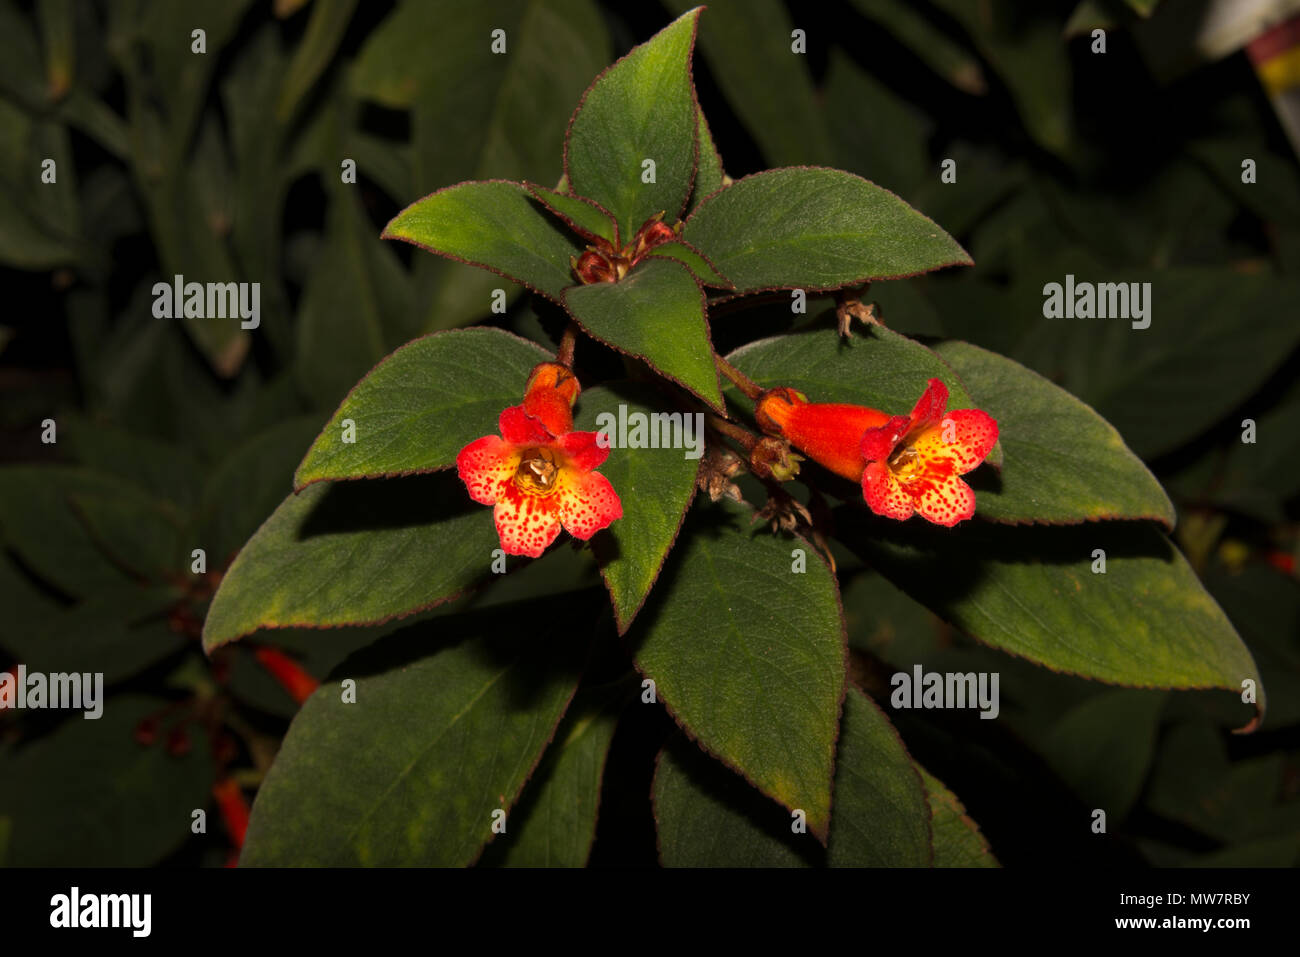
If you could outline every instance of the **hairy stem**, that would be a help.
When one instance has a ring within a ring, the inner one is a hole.
[[[722,374],[741,390],[746,397],[752,400],[757,400],[762,394],[764,390],[723,358],[714,354],[715,362],[718,369]]]

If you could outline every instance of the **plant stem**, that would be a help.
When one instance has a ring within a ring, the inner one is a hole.
[[[714,358],[718,370],[744,393],[750,400],[757,400],[765,392],[762,388],[725,360],[715,354]]]
[[[732,439],[738,443],[748,452],[752,451],[759,441],[759,437],[745,428],[729,422],[715,415],[710,414],[707,418],[709,427],[720,434]]]

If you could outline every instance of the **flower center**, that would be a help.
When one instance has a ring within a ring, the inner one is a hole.
[[[514,476],[515,485],[522,491],[532,495],[546,496],[552,494],[558,487],[557,481],[559,469],[554,451],[546,448],[529,448],[523,454]]]
[[[893,453],[888,462],[889,467],[900,480],[906,481],[913,478],[919,464],[919,454],[911,445],[902,445]]]

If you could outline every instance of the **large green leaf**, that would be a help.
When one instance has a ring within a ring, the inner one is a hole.
[[[691,74],[691,58],[700,7],[679,18],[647,42],[635,48],[597,78],[584,95],[570,125],[565,146],[565,171],[574,192],[596,201],[613,215],[625,240],[631,237],[646,219],[662,211],[672,223],[682,214],[691,189],[696,163],[696,107]],[[645,159],[654,161],[653,182],[643,182]]]
[[[1176,449],[1234,410],[1274,374],[1300,342],[1300,324],[1293,321],[1293,305],[1300,297],[1300,279],[1242,274],[1225,269],[1185,269],[1102,275],[1078,273],[1075,281],[1151,282],[1147,303],[1149,328],[1137,329],[1126,319],[1044,319],[1036,302],[1032,331],[1014,355],[1075,393],[1111,422],[1138,454],[1148,458]],[[1045,281],[1065,283],[1066,269],[1062,267],[1020,287],[1022,294],[1040,293]]]
[[[660,424],[670,421],[655,415],[678,415],[683,427],[677,434],[684,439],[687,413],[671,413],[663,407],[662,394],[627,382],[590,389],[579,396],[575,428],[589,432],[608,426],[612,440],[608,459],[599,468],[620,495],[624,515],[592,542],[611,596],[619,632],[626,631],[648,595],[677,536],[686,510],[694,496],[700,459],[687,457],[689,449],[665,447],[628,448],[622,443],[639,441],[635,432],[638,417],[643,417],[644,441],[651,442],[649,427],[654,427],[655,446],[660,446]],[[694,440],[703,443],[702,422],[696,420],[691,433]],[[628,423],[628,435],[620,438],[617,422]]]
[[[872,700],[851,686],[846,698],[836,766],[835,811],[828,847],[828,862],[833,866],[930,866],[932,862],[930,812],[922,779],[891,723]]]
[[[770,170],[739,179],[700,205],[687,220],[681,236],[701,251],[742,292],[779,288],[832,289],[860,284],[868,280],[910,276],[947,266],[972,263],[965,251],[937,225],[887,191],[853,174],[833,169],[796,167]]]
[[[523,867],[579,867],[585,865],[595,834],[602,779],[608,752],[622,706],[627,703],[626,686],[614,695],[607,689],[580,694],[558,729],[554,740],[511,819],[506,834],[497,838],[485,854],[483,863]]]
[[[810,834],[797,835],[793,830],[794,816],[753,789],[745,781],[723,768],[679,734],[658,755],[652,791],[660,860],[667,867],[791,867],[810,866],[820,861],[822,848]]]
[[[212,602],[204,627],[204,647],[209,650],[262,628],[372,624],[434,606],[461,594],[489,572],[493,550],[499,547],[491,509],[472,503],[455,474],[444,474],[387,479],[380,483],[320,483],[288,497],[240,551]]]
[[[769,338],[745,345],[730,354],[727,359],[759,385],[769,388],[786,385],[804,393],[811,402],[848,403],[876,408],[891,414],[908,414],[924,391],[929,378],[940,378],[949,389],[948,410],[976,407],[976,403],[952,370],[934,352],[911,339],[882,327],[875,327],[845,343],[834,331],[826,329]],[[987,459],[996,466],[1001,462],[1000,444]]]
[[[295,720],[256,800],[241,863],[246,866],[404,865],[463,866],[472,863],[493,835],[494,812],[506,812],[506,837],[514,823],[507,815],[540,758],[574,694],[591,632],[572,609],[553,600],[536,606],[509,607],[488,616],[458,616],[403,630],[344,663],[305,705]],[[355,680],[355,704],[344,701],[341,679]]]
[[[1142,523],[1106,523],[1067,527],[1010,527],[973,522],[953,530],[876,518],[864,509],[845,506],[836,511],[838,537],[902,589],[949,622],[983,642],[1057,670],[1128,686],[1154,688],[1221,688],[1240,693],[1244,679],[1260,680],[1250,653],[1181,554],[1157,529]],[[1099,559],[1094,551],[1104,551],[1105,573],[1093,573]],[[1264,696],[1261,689],[1256,714],[1262,716]]]
[[[619,282],[574,286],[564,293],[564,304],[572,316],[594,337],[623,352],[645,360],[656,371],[681,384],[717,409],[723,407],[706,315],[704,294],[689,270],[680,263],[663,258],[644,261]]]
[[[296,488],[322,480],[399,475],[451,467],[459,450],[478,437],[495,432],[500,411],[522,401],[529,371],[549,356],[539,346],[496,329],[469,329],[431,334],[399,348],[376,366],[349,394],[306,455],[295,476]],[[343,422],[349,419],[355,424],[355,442],[346,442]]]
[[[206,735],[197,729],[191,731],[192,750],[181,758],[168,754],[161,740],[146,748],[137,743],[132,732],[141,719],[166,707],[166,699],[126,695],[107,700],[101,718],[89,721],[75,714],[49,735],[20,747],[0,751],[0,818],[9,817],[14,822],[7,856],[0,863],[18,867],[139,867],[154,864],[181,845],[189,836],[194,810],[209,807],[212,773]]]
[[[446,258],[482,267],[558,301],[565,287],[574,282],[569,259],[580,249],[567,229],[555,220],[522,184],[496,180],[460,183],[437,191],[403,209],[385,228],[383,238],[399,239]]]
[[[1153,518],[1172,528],[1176,517],[1172,503],[1150,471],[1125,445],[1118,432],[1088,406],[1044,378],[1013,361],[969,344],[955,341],[939,344],[935,350],[962,378],[976,404],[998,420],[1004,459],[1002,470],[994,476],[985,471],[971,478],[977,493],[977,515],[998,521],[1068,523],[1084,520]]]
[[[658,694],[674,717],[698,743],[786,807],[805,811],[809,830],[823,838],[830,822],[831,776],[845,674],[843,622],[834,577],[812,547],[801,540],[775,536],[767,530],[745,531],[746,512],[738,508],[722,506],[702,511],[687,527],[650,602],[631,632],[638,670],[656,682]]]
[[[1046,730],[1040,748],[1059,775],[1089,807],[1104,808],[1112,823],[1118,823],[1126,817],[1139,796],[1154,754],[1161,713],[1167,697],[1166,693],[1126,689],[1111,689],[1091,697],[1073,708]]]

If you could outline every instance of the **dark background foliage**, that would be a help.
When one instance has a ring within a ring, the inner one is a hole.
[[[207,806],[214,776],[232,776],[251,796],[296,706],[244,644],[205,660],[194,640],[208,594],[189,583],[187,534],[199,528],[218,571],[287,492],[293,466],[347,389],[389,350],[426,331],[479,322],[551,343],[557,318],[523,296],[501,317],[486,310],[494,277],[378,240],[384,222],[415,198],[454,181],[495,176],[555,183],[564,127],[580,93],[603,64],[659,29],[688,4],[375,2],[22,3],[0,0],[0,267],[7,306],[0,320],[0,660],[105,671],[117,703],[99,723],[42,712],[0,716],[0,863],[222,864],[230,842],[220,826],[194,838],[187,817],[150,809]],[[1003,720],[948,713],[893,714],[911,750],[961,796],[1003,864],[1061,863],[1294,865],[1300,858],[1300,537],[1300,323],[1300,175],[1294,154],[1244,53],[1205,63],[1187,55],[1177,15],[1142,4],[859,0],[821,5],[723,0],[705,12],[694,68],[700,99],[730,176],[793,163],[848,168],[894,191],[961,240],[977,266],[871,288],[889,326],[914,335],[962,338],[1013,357],[1067,388],[1107,417],[1168,488],[1180,514],[1175,538],[1252,649],[1270,694],[1270,713],[1258,734],[1234,737],[1214,696],[1113,688],[1049,672],[973,644],[847,556],[842,579],[857,681],[881,697],[894,663],[1003,673]],[[653,862],[648,762],[671,728],[648,709],[620,723],[609,761],[593,863]],[[1163,278],[1149,331],[1101,321],[1042,319],[1042,286],[1069,273],[1098,282]],[[261,328],[153,318],[150,287],[178,272],[195,279],[262,283]],[[274,640],[319,679],[374,629],[275,634]],[[712,330],[719,351],[793,322],[784,306],[718,316]],[[519,69],[505,80],[474,68],[494,27],[505,28]],[[1088,833],[1088,808],[1112,806],[1110,841]],[[140,744],[140,721],[152,714],[168,741]],[[1108,23],[1106,53],[1090,52],[1092,21]],[[1245,461],[1243,419],[1257,422],[1257,451]],[[792,28],[807,31],[807,56],[790,55]],[[340,184],[341,159],[357,160],[357,185]],[[42,159],[57,160],[58,184],[40,184]],[[193,28],[207,30],[207,53],[189,52]],[[940,183],[940,162],[957,160],[957,183]],[[1244,158],[1257,161],[1258,183],[1241,183]],[[40,441],[45,418],[57,422],[57,443]],[[608,361],[584,346],[579,362]]]

